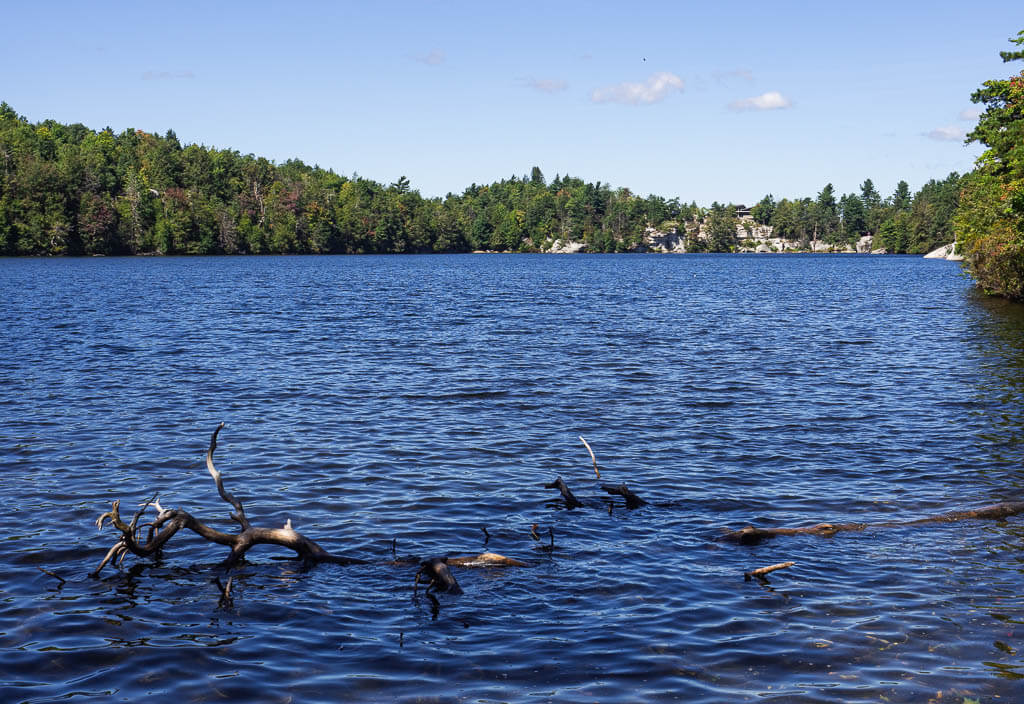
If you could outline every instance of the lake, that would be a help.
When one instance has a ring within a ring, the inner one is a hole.
[[[748,546],[721,541],[724,529],[910,520],[1020,498],[1024,447],[1024,308],[978,296],[955,263],[909,257],[838,255],[447,255],[439,256],[0,260],[0,526],[0,701],[138,701],[155,696],[183,702],[524,701],[846,702],[1015,701],[1024,694],[1024,516],[776,538]],[[223,531],[235,528],[203,462],[211,431],[222,421],[216,464],[255,525],[294,527],[330,550],[367,560],[367,564],[302,566],[281,548],[258,546],[234,571],[230,603],[212,581],[228,551],[182,530],[157,560],[134,558],[89,577],[117,536],[94,522],[118,498],[126,517],[157,491],[164,508],[182,508]],[[528,567],[452,568],[465,593],[413,596],[415,566],[390,565],[395,555],[468,555],[488,550],[527,561]],[[649,504],[630,511],[600,483],[626,484]],[[546,484],[560,475],[586,506],[572,510]],[[744,581],[744,571],[785,561],[796,563],[762,581]],[[599,481],[580,435],[594,448],[601,474]]]

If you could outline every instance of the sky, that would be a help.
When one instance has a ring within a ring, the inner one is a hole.
[[[752,204],[769,192],[777,198],[813,197],[829,182],[839,193],[856,192],[867,177],[886,196],[904,179],[915,190],[930,179],[970,170],[982,147],[962,143],[978,116],[969,96],[987,79],[1007,77],[1024,66],[1003,64],[997,52],[1013,48],[1008,39],[1024,28],[1024,2],[1017,0],[849,2],[518,2],[259,2],[9,3],[3,12],[6,29],[0,48],[0,97],[26,118],[161,133],[173,129],[180,141],[264,156],[279,163],[291,158],[387,184],[404,175],[428,198],[540,169],[548,179],[565,174],[707,206],[713,201]]]

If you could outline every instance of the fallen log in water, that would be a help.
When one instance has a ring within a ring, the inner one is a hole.
[[[952,511],[934,516],[902,521],[891,521],[875,523],[855,523],[843,524],[823,523],[802,527],[760,528],[750,525],[738,530],[729,531],[722,536],[722,540],[747,545],[752,545],[777,536],[798,535],[806,534],[827,537],[831,537],[840,532],[858,532],[870,528],[908,527],[936,523],[944,523],[975,519],[988,520],[997,520],[1024,513],[1024,501],[1010,501],[973,509]]]
[[[107,521],[120,535],[91,576],[98,576],[108,563],[120,564],[130,553],[143,558],[158,555],[171,538],[184,527],[208,541],[229,547],[230,553],[221,565],[226,569],[233,567],[256,545],[275,545],[293,550],[299,558],[310,564],[329,563],[342,565],[367,564],[367,560],[331,553],[309,538],[294,530],[290,518],[282,528],[266,528],[251,525],[240,500],[225,489],[222,474],[214,467],[213,458],[219,432],[225,426],[221,422],[212,434],[206,457],[206,465],[221,498],[234,509],[229,515],[240,527],[239,533],[228,533],[214,529],[182,509],[163,509],[155,495],[143,504],[128,524],[120,517],[120,500],[114,501],[110,510],[103,513],[95,523],[102,530]],[[528,566],[524,562],[489,552],[476,555],[447,558],[445,563],[467,567]],[[420,568],[433,582],[444,581],[443,571],[437,566],[432,570],[423,568],[424,562]],[[139,521],[151,506],[157,512],[156,519],[140,527]],[[226,586],[221,586],[222,600],[230,600],[230,578]],[[420,559],[411,557],[411,561],[395,560],[391,564],[417,564]]]

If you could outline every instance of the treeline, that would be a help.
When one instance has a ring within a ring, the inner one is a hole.
[[[1007,79],[986,81],[972,96],[972,102],[986,106],[977,126],[967,137],[967,141],[982,143],[988,148],[978,160],[975,169],[965,177],[961,205],[955,218],[959,244],[962,248],[971,274],[986,292],[1024,302],[1024,71]],[[1004,62],[1024,59],[1024,50],[999,52]],[[1024,48],[1024,29],[1011,42]]]
[[[654,195],[641,197],[626,189],[563,175],[548,181],[540,169],[487,185],[474,185],[444,198],[423,198],[404,176],[387,185],[290,160],[280,164],[232,150],[181,144],[172,130],[162,136],[131,129],[116,134],[109,128],[97,132],[79,124],[66,125],[49,120],[34,125],[3,102],[0,106],[0,255],[348,253],[462,252],[475,250],[545,251],[557,240],[583,242],[591,252],[632,251],[643,245],[647,227],[684,232],[688,251],[730,251],[738,245],[735,206],[716,203],[707,209]],[[756,221],[774,226],[776,235],[803,242],[820,241],[837,245],[855,242],[863,233],[876,235],[876,246],[892,252],[921,252],[952,241],[949,221],[957,200],[959,176],[952,173],[945,181],[930,182],[913,197],[903,181],[891,198],[881,199],[868,179],[858,193],[837,198],[830,184],[814,199],[776,201],[769,195],[752,210]]]
[[[590,251],[626,251],[641,242],[647,224],[695,214],[699,209],[657,197],[639,198],[626,189],[564,176],[547,183],[540,170],[489,185],[475,185],[443,199],[422,197],[404,177],[386,186],[358,176],[350,178],[293,159],[277,165],[264,158],[194,145],[183,146],[171,130],[162,136],[131,129],[115,134],[110,128],[96,132],[80,124],[66,125],[49,120],[33,125],[4,102],[0,107],[0,158],[4,164],[0,185],[0,253],[7,255],[462,252],[480,249],[527,251],[546,249],[555,239],[584,241]]]
[[[815,199],[783,200],[776,202],[770,193],[750,210],[756,223],[773,226],[773,236],[800,242],[806,247],[816,240],[839,247],[856,244],[861,237],[872,235],[872,248],[894,253],[923,254],[954,241],[952,220],[958,204],[962,177],[954,171],[941,181],[931,180],[912,196],[906,181],[900,181],[892,195],[883,199],[869,178],[861,184],[859,193],[850,193],[837,197],[831,184],[827,184]]]

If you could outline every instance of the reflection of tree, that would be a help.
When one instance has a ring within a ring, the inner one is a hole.
[[[977,314],[973,322],[978,336],[976,342],[978,366],[976,376],[977,414],[987,429],[980,435],[996,462],[1019,465],[1024,447],[1024,305],[977,294],[970,297],[970,304]]]

